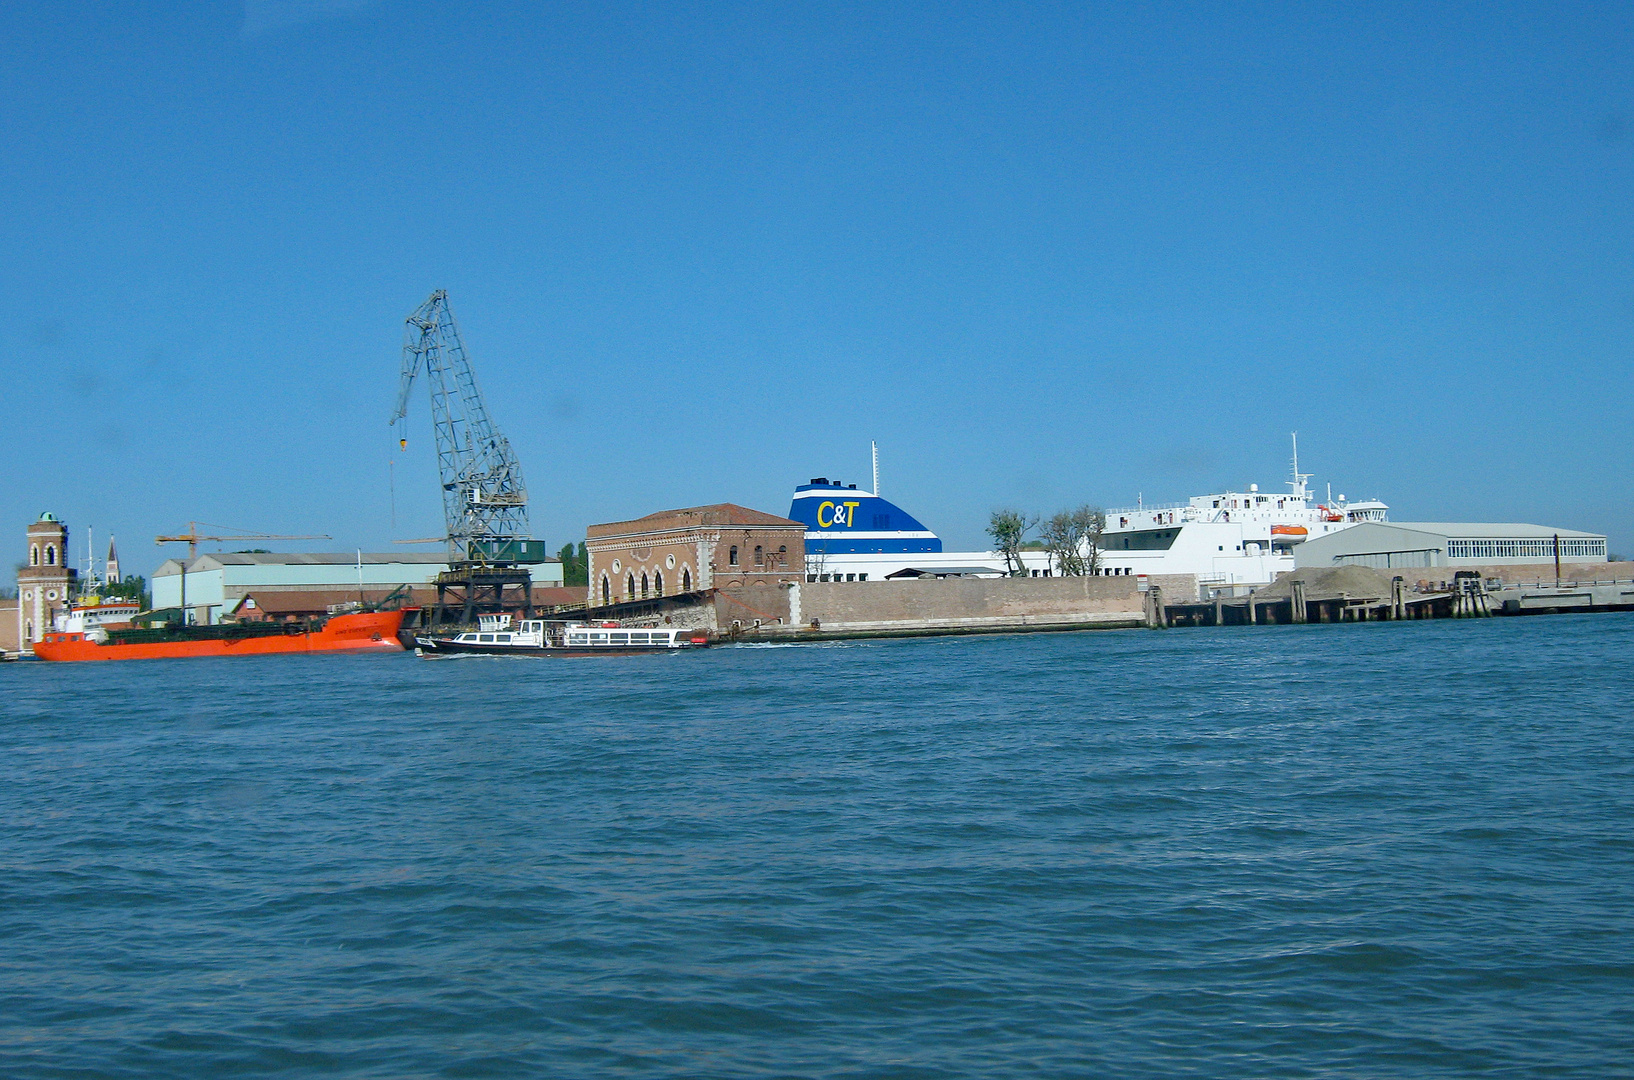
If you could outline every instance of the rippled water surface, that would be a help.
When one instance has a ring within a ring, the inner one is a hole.
[[[1154,1077],[1605,1076],[1634,1074],[1634,615],[1597,615],[1434,623],[1109,632],[713,650],[691,655],[558,661],[326,657],[0,666],[0,1071],[6,1077],[199,1076]]]

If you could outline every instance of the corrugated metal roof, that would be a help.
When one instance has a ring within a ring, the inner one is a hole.
[[[1374,524],[1442,535],[1451,538],[1549,538],[1554,536],[1597,539],[1604,538],[1602,534],[1524,523],[1417,522],[1397,521],[1387,521]]]

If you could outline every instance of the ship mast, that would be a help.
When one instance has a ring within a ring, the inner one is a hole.
[[[879,494],[879,468],[877,446],[877,442],[871,441],[872,470],[873,482],[873,494],[877,497]]]
[[[1291,433],[1293,454],[1292,461],[1292,480],[1287,483],[1292,489],[1292,496],[1302,500],[1308,498],[1307,482],[1313,474],[1302,474],[1299,470],[1297,440],[1297,432]]]

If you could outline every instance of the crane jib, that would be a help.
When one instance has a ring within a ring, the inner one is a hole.
[[[416,379],[422,376],[428,387],[451,561],[486,560],[492,553],[516,550],[531,537],[522,472],[514,451],[491,418],[444,291],[437,290],[407,318],[399,393],[391,424],[406,423],[410,393]]]

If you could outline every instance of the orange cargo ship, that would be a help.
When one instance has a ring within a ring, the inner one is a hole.
[[[123,629],[94,629],[88,632],[51,632],[33,646],[37,658],[54,661],[78,661],[354,651],[402,651],[396,635],[404,616],[404,611],[382,611],[335,615],[320,624],[264,622],[202,626]]]

